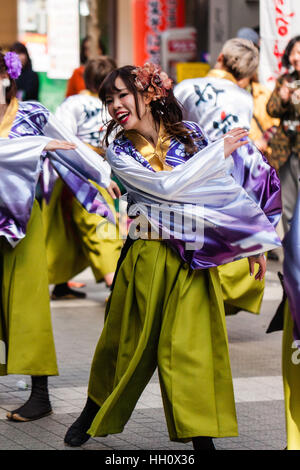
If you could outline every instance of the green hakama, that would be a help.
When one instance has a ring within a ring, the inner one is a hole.
[[[223,296],[226,315],[230,315],[238,313],[240,311],[244,311],[255,314],[259,314],[263,298],[265,285],[265,278],[261,281],[255,280],[255,275],[257,274],[259,267],[255,265],[255,271],[252,277],[250,276],[248,259],[244,258],[243,259],[217,267],[219,273]]]
[[[0,375],[13,374],[44,376],[58,375],[55,348],[52,330],[48,283],[46,256],[41,212],[38,204],[35,200],[28,225],[25,238],[20,241],[15,248],[11,247],[3,236],[0,240],[1,301],[0,306],[1,319],[0,326],[0,343],[1,347],[0,364]]]
[[[298,346],[294,343],[293,332],[293,328],[294,322],[289,307],[288,302],[286,300],[284,312],[284,325],[282,351],[282,368],[284,389],[285,405],[286,428],[287,436],[287,450],[300,450],[300,356],[299,343]]]
[[[88,394],[101,408],[88,431],[93,437],[122,432],[140,396],[157,367],[170,439],[177,441],[188,441],[195,436],[209,436],[216,437],[237,436],[237,425],[222,294],[217,269],[192,271],[168,245],[161,241],[138,240],[130,248],[118,272],[115,285],[108,305],[105,325],[95,352],[91,371]]]

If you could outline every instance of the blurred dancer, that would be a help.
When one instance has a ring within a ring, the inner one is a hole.
[[[253,112],[253,100],[250,94],[238,85],[238,81],[252,77],[258,66],[258,51],[253,42],[245,39],[234,38],[225,43],[215,66],[206,77],[185,80],[175,87],[175,95],[182,104],[184,118],[199,123],[212,141],[216,141],[232,128],[239,126],[249,130]],[[275,171],[267,162],[253,144],[249,144],[237,150],[227,162],[228,171],[236,179],[263,210],[275,228],[279,220],[281,212],[280,189],[279,181]],[[244,259],[218,268],[223,291],[226,313],[232,314],[242,310],[259,314],[264,292],[264,281],[260,283],[256,282],[254,278],[249,278],[247,260]]]
[[[52,299],[67,299],[84,297],[86,294],[70,288],[67,282],[89,265],[92,269],[97,283],[104,280],[107,286],[111,285],[122,245],[122,241],[119,237],[117,220],[112,197],[102,188],[97,188],[110,207],[115,219],[115,235],[111,238],[103,231],[97,231],[97,226],[105,224],[105,219],[97,214],[90,214],[82,207],[64,185],[62,179],[57,179],[49,203],[43,203],[43,216],[46,238],[47,254],[49,273],[49,284],[56,284],[52,294]],[[110,168],[103,158],[104,151],[102,147],[105,125],[108,121],[109,117],[100,100],[97,93],[103,80],[117,66],[111,58],[103,57],[88,62],[85,69],[84,74],[86,89],[79,94],[67,98],[57,109],[56,116],[69,130],[73,134],[99,154],[99,158],[110,173]]]
[[[69,80],[67,85],[66,96],[67,97],[74,95],[76,95],[86,88],[84,77],[84,70],[86,64],[90,58],[90,37],[86,36],[82,41],[81,45],[80,54],[80,66],[74,70],[72,75]],[[99,37],[98,44],[98,50],[99,56],[105,55],[105,49],[103,43]]]
[[[18,90],[17,95],[18,99],[23,101],[32,100],[38,100],[39,88],[39,80],[38,75],[32,68],[32,63],[27,49],[25,45],[19,42],[15,42],[12,46],[10,50],[17,53],[19,57],[22,64],[22,71],[20,77],[16,81],[17,88]]]
[[[300,450],[300,191],[291,223],[291,227],[283,242],[284,252],[284,286],[287,296],[284,311],[284,321],[283,344],[282,351],[283,355],[282,364],[285,401],[287,442],[287,450]]]

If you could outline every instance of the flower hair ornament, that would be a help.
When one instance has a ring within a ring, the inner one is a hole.
[[[8,52],[4,55],[4,59],[7,70],[8,75],[13,79],[17,79],[20,75],[22,70],[22,64],[17,53],[13,52]]]
[[[165,72],[161,71],[161,67],[155,64],[151,63],[147,63],[142,67],[138,67],[132,71],[132,74],[135,75],[135,84],[138,90],[148,92],[153,100],[151,101],[156,101],[160,99],[168,96],[168,92],[172,87],[173,83],[172,81]]]

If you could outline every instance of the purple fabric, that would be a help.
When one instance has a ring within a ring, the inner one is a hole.
[[[21,198],[21,187],[19,188],[18,203],[18,207],[15,199],[12,194],[11,203],[0,208],[0,233],[13,242],[21,239],[25,236],[27,224],[30,216],[35,195],[35,187],[41,167],[39,160],[32,159],[26,164],[24,159],[16,170],[18,172],[18,180],[29,183],[22,186],[23,194]],[[49,176],[47,184],[41,175],[39,179],[45,199],[49,202],[55,178],[53,168],[55,168],[63,180],[78,200],[89,212],[96,213],[108,219],[112,223],[116,223],[113,213],[104,199],[99,196],[99,192],[80,171],[80,168],[77,170],[66,163],[62,154],[59,162],[53,158],[48,164]],[[50,113],[44,106],[37,102],[20,102],[17,113],[8,137],[12,139],[23,137],[44,136],[44,128],[48,121]],[[30,187],[30,195],[28,193]],[[31,166],[27,168],[26,165]]]
[[[280,219],[282,210],[280,182],[275,169],[271,167],[265,158],[252,142],[244,146],[233,152],[234,167],[232,174],[236,180],[247,192],[255,202],[264,212],[275,228]]]
[[[234,154],[234,177],[237,181],[246,191],[253,201],[254,207],[259,206],[264,212],[266,216],[259,210],[252,210],[252,219],[249,224],[249,214],[242,213],[234,208],[230,207],[222,211],[222,220],[217,227],[205,226],[203,249],[186,251],[186,240],[173,239],[166,242],[178,252],[183,261],[187,262],[192,269],[202,269],[220,265],[232,260],[241,258],[247,252],[259,253],[264,251],[265,247],[276,244],[281,245],[273,227],[281,214],[280,187],[278,178],[274,170],[263,159],[254,146],[248,144],[246,158],[240,153]],[[138,162],[153,172],[154,170],[128,139],[122,137],[114,142],[114,152],[119,156],[123,151],[130,155]],[[172,138],[165,162],[174,167],[187,161],[192,155],[187,154],[183,144]],[[198,150],[204,149],[208,143],[198,125],[194,123],[185,122],[186,127],[193,131],[194,137],[198,139]],[[255,233],[260,233],[264,243],[255,243]],[[243,245],[246,239],[251,237],[250,249],[246,242],[244,249]],[[249,227],[249,233],[245,233],[245,227]],[[243,230],[238,230],[240,225]]]
[[[109,208],[108,204],[97,198],[98,192],[97,188],[91,184],[88,180],[84,179],[83,176],[79,176],[75,173],[76,172],[72,173],[58,161],[52,160],[52,164],[54,168],[62,179],[67,182],[67,184],[72,193],[86,210],[91,213],[96,213],[101,216],[107,218],[111,223],[115,224],[116,222],[113,212]]]
[[[294,321],[294,337],[296,340],[300,340],[300,192],[299,194],[297,203],[289,232],[288,232],[283,241],[284,255],[284,285],[288,298],[290,310]]]

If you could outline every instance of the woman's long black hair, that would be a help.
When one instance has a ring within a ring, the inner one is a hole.
[[[151,111],[155,122],[159,123],[162,121],[166,131],[169,135],[174,137],[185,145],[186,151],[191,154],[195,153],[198,149],[195,143],[195,137],[193,137],[193,133],[186,128],[182,122],[182,118],[183,118],[181,106],[176,99],[172,90],[170,88],[167,97],[161,99],[150,103]],[[106,77],[101,86],[99,92],[99,96],[104,105],[106,102],[106,97],[120,91],[115,87],[115,82],[118,77],[123,81],[128,91],[132,93],[134,97],[138,117],[140,118],[140,113],[138,101],[138,95],[139,91],[135,84],[135,77],[132,72],[137,68],[133,66],[124,66],[113,71]],[[110,134],[120,126],[113,118],[108,124],[105,140],[106,145],[108,145]],[[143,91],[146,93],[147,89]]]
[[[298,35],[291,39],[287,45],[283,55],[282,58],[282,65],[287,68],[288,68],[291,66],[289,57],[294,46],[297,42],[300,42],[300,35]]]

